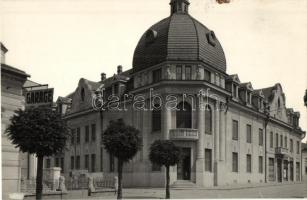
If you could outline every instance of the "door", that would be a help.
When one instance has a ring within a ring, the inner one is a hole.
[[[279,159],[277,161],[277,180],[278,182],[282,182],[282,161],[283,160]]]
[[[191,170],[191,148],[182,148],[182,155],[180,160],[177,166],[177,179],[180,180],[190,180]]]

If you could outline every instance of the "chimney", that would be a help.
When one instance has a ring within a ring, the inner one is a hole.
[[[105,73],[101,73],[101,81],[105,81],[106,79],[106,74]]]
[[[122,72],[123,68],[120,64],[117,68],[117,74],[123,73]]]

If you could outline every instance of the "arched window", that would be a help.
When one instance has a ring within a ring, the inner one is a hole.
[[[84,101],[85,99],[85,91],[83,87],[81,90],[81,100]]]
[[[161,129],[161,109],[158,107],[160,107],[159,105],[155,105],[153,110],[152,113],[152,129],[153,133],[155,131],[160,131]]]
[[[205,134],[210,134],[211,136],[212,132],[212,111],[210,107],[210,106],[207,105],[205,111]]]
[[[192,118],[191,105],[186,102],[182,102],[178,104],[176,114],[176,122],[177,128],[192,128]]]

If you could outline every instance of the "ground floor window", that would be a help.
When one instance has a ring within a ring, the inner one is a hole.
[[[269,161],[268,174],[269,181],[275,181],[275,178],[274,173],[275,175],[274,166],[274,158],[269,158]]]
[[[259,173],[263,173],[263,156],[259,156],[259,161],[258,159],[259,165]]]
[[[157,171],[161,171],[161,166],[155,163],[153,163],[152,166],[152,170],[153,172]]]
[[[84,164],[84,168],[88,170],[89,170],[89,155],[87,154],[85,155]]]
[[[251,173],[252,169],[251,165],[252,166],[251,156],[252,155],[248,154],[246,156],[246,169],[247,173]]]
[[[46,168],[50,168],[51,166],[51,162],[49,157],[47,160],[46,158]]]
[[[62,157],[61,156],[60,161],[61,173],[64,173],[64,158]]]
[[[96,154],[92,154],[91,157],[91,172],[96,172]]]
[[[110,168],[110,172],[114,172],[114,156],[111,154],[110,153],[109,160]]]
[[[283,176],[283,177],[285,181],[288,181],[288,161],[286,160],[285,159],[283,165],[284,163]]]
[[[298,162],[296,162],[296,181],[300,181],[300,163]]]
[[[75,160],[74,162],[74,156],[71,156],[71,163],[70,161],[71,170],[75,169],[74,168],[74,164]]]
[[[210,149],[205,149],[205,171],[212,172],[212,150]]]
[[[79,170],[80,168],[80,155],[76,156],[76,169]]]
[[[290,170],[290,179],[292,182],[294,177],[293,176],[293,169],[294,171],[293,165],[293,161],[291,161],[289,162]]]
[[[234,152],[232,154],[232,172],[238,172],[238,153]]]
[[[101,154],[100,161],[100,171],[103,172],[103,147],[101,147],[100,150],[100,156]]]

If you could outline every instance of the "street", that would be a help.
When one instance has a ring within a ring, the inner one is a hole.
[[[307,183],[300,183],[298,184],[277,185],[249,186],[245,186],[245,188],[219,188],[197,189],[187,188],[183,189],[173,188],[171,190],[171,198],[179,199],[204,198],[300,198],[307,197]],[[162,188],[156,188],[152,189],[146,188],[128,188],[123,190],[123,198],[132,199],[163,199],[165,195],[165,190]],[[67,195],[63,195],[62,199],[115,199],[116,197],[113,192],[110,192],[94,194],[90,197],[87,196],[87,190],[71,191]],[[60,199],[60,197],[44,197],[44,199]],[[28,198],[25,199],[35,199],[34,197]]]

